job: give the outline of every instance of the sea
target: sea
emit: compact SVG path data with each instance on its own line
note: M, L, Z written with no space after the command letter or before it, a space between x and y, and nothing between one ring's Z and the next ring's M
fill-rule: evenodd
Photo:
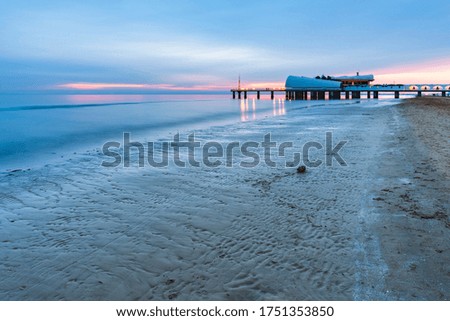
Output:
M319 106L325 104L343 104L349 101L285 101L284 95L276 95L272 101L269 96L262 95L260 101L254 95L249 95L248 99L232 99L231 94L226 94L168 94L164 95L148 94L144 95L102 94L76 94L66 95L56 94L0 95L0 171L8 171L27 168L64 160L71 155L84 152L89 149L101 147L104 143L112 141L121 141L124 133L129 133L132 139L148 139L166 138L180 131L184 132L212 126L259 120L265 118L286 115L290 109L308 106Z

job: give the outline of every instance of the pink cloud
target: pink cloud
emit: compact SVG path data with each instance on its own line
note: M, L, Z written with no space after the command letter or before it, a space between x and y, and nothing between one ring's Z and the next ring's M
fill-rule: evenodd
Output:
M403 83L407 84L414 83L420 84L421 83L431 83L446 84L450 83L450 58L441 58L437 59L413 64L408 64L396 66L395 67L383 68L377 70L373 70L372 73L375 74L375 83Z
M56 88L61 89L88 90L95 90L118 89L137 89L160 90L185 91L205 91L222 90L226 90L230 88L229 86L225 85L203 85L183 86L179 86L171 84L140 84L118 83L90 83L83 82L79 83L69 83L57 85Z

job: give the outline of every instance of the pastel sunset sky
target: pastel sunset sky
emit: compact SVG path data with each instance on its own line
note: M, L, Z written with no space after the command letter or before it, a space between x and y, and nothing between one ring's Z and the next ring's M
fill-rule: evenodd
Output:
M359 73L374 73L377 83L450 83L450 0L426 1L405 0L349 1L302 0L280 1L185 1L179 0L151 1L137 0L98 1L0 1L0 92L35 91L118 91L122 92L213 91L225 91L236 85L239 74L243 84L249 87L283 86L287 75L338 75Z

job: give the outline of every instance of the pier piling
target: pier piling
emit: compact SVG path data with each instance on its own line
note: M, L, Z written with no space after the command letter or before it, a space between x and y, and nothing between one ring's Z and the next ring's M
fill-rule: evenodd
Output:
M340 98L341 92L339 91L330 91L329 94L329 99L332 100L339 100Z

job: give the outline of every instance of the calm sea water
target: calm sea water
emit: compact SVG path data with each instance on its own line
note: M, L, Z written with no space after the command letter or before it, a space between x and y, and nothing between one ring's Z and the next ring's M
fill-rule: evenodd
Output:
M0 95L0 102L0 170L22 168L48 162L52 159L61 158L70 153L82 152L89 148L101 147L104 142L112 140L120 141L125 131L131 133L132 138L166 136L179 130L184 131L215 125L255 120L265 117L280 115L286 113L283 96L279 96L273 101L266 97L262 99L234 100L229 95Z
M349 101L285 101L283 95L277 95L274 100L264 94L259 101L254 95L249 95L249 99L244 100L232 99L231 94L215 95L175 95L0 95L0 171L37 166L69 157L75 153L82 153L102 146L107 141L122 141L124 132L130 133L132 140L155 140L159 138L168 139L178 131L185 132L211 126L258 120L267 117L275 117L288 114L290 110L307 106L320 106L324 104L336 104L349 103ZM379 100L370 100L374 102L383 100L382 95Z

